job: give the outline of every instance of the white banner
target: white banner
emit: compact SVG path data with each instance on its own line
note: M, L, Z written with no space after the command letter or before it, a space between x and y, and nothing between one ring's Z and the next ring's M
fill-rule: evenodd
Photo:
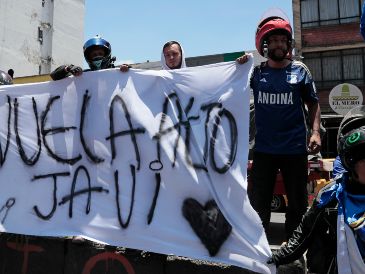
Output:
M0 88L0 139L1 143L0 164L0 231L45 236L80 236L108 244L231 264L250 269L260 273L271 273L265 263L271 252L258 216L248 202L246 174L248 147L249 91L248 78L252 65L251 61L244 65L238 65L234 62L170 71L157 71L131 70L127 73L121 73L118 69L84 73L81 77L71 77L61 81L4 87ZM216 203L224 214L225 218L217 211Z

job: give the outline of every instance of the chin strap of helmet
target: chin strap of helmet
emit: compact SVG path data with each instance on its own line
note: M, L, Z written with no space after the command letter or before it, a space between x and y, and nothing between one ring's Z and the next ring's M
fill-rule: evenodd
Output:
M110 66L113 67L114 67L114 62L116 61L116 57L114 56L112 56L110 60Z
M265 40L262 47L263 53L263 57L268 58L268 54L269 50L268 49L268 45L266 41Z

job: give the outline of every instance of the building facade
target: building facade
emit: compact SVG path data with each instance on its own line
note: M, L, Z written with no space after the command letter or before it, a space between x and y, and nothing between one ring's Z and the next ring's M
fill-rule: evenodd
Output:
M363 0L293 0L294 37L296 42L296 53L309 68L315 81L320 100L320 104L322 113L322 122L327 131L323 139L323 148L322 153L324 157L332 157L336 156L336 139L338 126L343 116L334 112L330 106L330 93L333 88L340 84L346 83L357 86L365 99L365 43L361 35L359 26Z
M6 71L11 68L15 71L14 77L19 77L33 75L49 74L54 69L60 65L67 63L72 63L76 65L82 66L83 62L82 49L84 37L83 38L85 6L85 0L0 0L0 69Z

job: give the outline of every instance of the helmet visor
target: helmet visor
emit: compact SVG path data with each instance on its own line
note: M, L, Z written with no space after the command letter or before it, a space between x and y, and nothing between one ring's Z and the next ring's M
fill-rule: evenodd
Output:
M356 128L358 128L362 126L365 126L365 106L361 105L353 108L345 115L340 124L338 132L338 139L350 131Z
M352 108L349 112L348 110L348 112L344 117L343 121L350 119L348 118L357 117L365 117L365 106L363 105ZM342 121L341 123L343 123Z

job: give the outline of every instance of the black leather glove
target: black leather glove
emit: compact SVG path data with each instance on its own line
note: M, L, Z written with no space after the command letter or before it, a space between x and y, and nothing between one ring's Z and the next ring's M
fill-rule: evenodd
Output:
M66 71L72 74L73 75L79 75L83 71L81 67L72 65L68 65L70 66L67 66Z
M268 259L267 264L276 264L274 265L279 266L280 262L279 264L279 258L277 252L278 251L273 251L271 258Z

